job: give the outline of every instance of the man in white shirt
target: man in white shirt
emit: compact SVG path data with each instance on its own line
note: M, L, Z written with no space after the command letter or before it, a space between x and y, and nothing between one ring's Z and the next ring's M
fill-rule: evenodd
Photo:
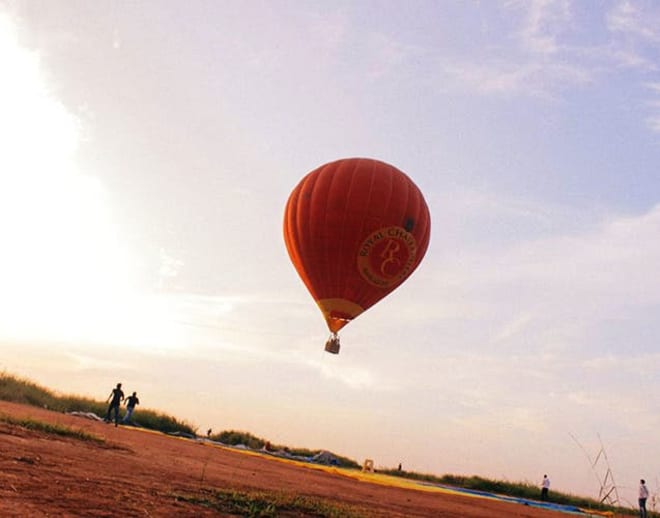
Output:
M645 480L641 478L639 489L639 498L640 518L647 518L646 501L649 495L649 491L645 484Z
M542 489L541 494L541 500L546 501L544 500L548 500L548 494L550 485L550 481L547 475L548 474L544 474L543 480L541 485Z

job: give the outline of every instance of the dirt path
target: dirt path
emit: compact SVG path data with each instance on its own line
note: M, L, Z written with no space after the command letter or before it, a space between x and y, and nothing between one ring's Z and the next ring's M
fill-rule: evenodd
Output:
M20 419L27 418L67 426L106 439L102 444L33 431L0 422L0 515L20 517L129 516L223 516L218 512L178 499L178 495L203 495L207 489L263 490L322 498L363 508L365 516L388 517L509 518L513 517L558 518L565 515L552 511L478 498L373 484L348 476L276 460L266 456L248 454L199 442L112 425L32 407L0 402L0 413Z

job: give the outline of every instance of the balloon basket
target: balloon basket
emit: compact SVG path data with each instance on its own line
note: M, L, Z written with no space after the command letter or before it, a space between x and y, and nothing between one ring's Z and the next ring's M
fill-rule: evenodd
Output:
M340 349L340 345L339 336L334 334L325 342L325 351L334 354L338 354Z

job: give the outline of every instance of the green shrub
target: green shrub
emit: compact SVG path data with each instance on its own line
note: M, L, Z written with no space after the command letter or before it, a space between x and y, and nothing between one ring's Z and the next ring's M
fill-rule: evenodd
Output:
M57 399L52 392L39 386L34 383L3 372L0 376L0 399L18 403L49 408L53 408Z
M72 438L85 441L89 441L99 443L104 443L105 439L89 433L83 430L74 429L63 425L53 424L32 419L17 419L7 415L0 414L0 422L22 427L31 430L40 431L49 434Z
M467 476L446 474L441 476L404 471L396 469L378 469L379 473L415 480L479 491L512 497L533 500L540 500L540 487L534 484L526 482L512 482L487 479L479 476ZM600 511L629 512L630 510L601 503L593 499L552 491L550 499L553 503Z
M197 428L187 422L176 419L178 418L154 411L145 409L135 413L133 421L142 427L167 433L179 433L196 436Z
M266 440L255 436L248 432L232 430L227 430L211 436L211 439L225 444L235 446L240 445L244 445L252 449L261 449L265 446L267 442Z
M244 445L252 449L261 449L265 448L270 451L285 452L293 456L310 458L322 452L324 450L313 450L302 448L291 448L286 446L271 444L268 440L255 436L248 432L232 430L227 430L211 436L211 439L231 446ZM337 460L337 466L348 468L360 468L359 464L351 459L337 455L333 453L333 457Z
M223 514L255 518L285 516L313 516L321 518L360 518L370 515L367 511L354 506L316 497L261 491L250 491L222 490L202 491L202 495L175 495L176 500L198 505L211 509Z

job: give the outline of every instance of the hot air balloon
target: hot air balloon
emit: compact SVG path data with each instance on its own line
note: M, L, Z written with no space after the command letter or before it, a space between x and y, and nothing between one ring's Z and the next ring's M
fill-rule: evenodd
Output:
M408 176L393 166L378 160L366 158L347 158L325 164L306 175L292 191L286 205L284 219L284 239L289 256L300 277L323 314L331 334L324 349L336 355L339 351L339 330L394 290L410 276L420 263L428 247L430 235L430 217L428 208L421 192Z

